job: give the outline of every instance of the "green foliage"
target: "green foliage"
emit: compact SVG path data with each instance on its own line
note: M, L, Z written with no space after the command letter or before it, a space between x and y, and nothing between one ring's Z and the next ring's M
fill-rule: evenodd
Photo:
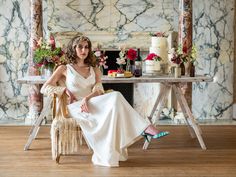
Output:
M63 54L64 54L61 48L62 47L55 47L55 43L54 39L48 44L41 40L35 42L35 46L34 53L33 61L35 65L35 67L40 69L40 68L44 66L44 67L53 69L55 65L60 63L63 62L64 59Z

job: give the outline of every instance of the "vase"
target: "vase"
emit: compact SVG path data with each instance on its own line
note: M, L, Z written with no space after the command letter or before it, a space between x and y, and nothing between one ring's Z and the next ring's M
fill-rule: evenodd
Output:
M53 73L52 69L48 67L42 66L41 69L41 78L49 78L52 74Z
M180 78L181 76L181 67L179 65L175 67L174 72L174 77L176 78Z
M134 67L134 62L129 59L127 59L126 65L126 69L125 70L132 73L133 74L134 74L135 66Z
M126 70L127 71L131 72L131 66L130 61L131 60L127 59Z

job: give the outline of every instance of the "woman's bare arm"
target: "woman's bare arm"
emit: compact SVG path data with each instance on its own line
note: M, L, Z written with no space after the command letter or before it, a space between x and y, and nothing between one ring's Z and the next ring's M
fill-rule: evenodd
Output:
M66 75L66 66L64 65L59 66L55 71L54 71L52 75L46 82L43 86L49 85L56 86L57 86L57 82L61 80L61 79L65 79Z
M42 93L46 92L44 90L45 88L50 86L50 88L53 88L54 86L54 90L58 90L59 88L60 92L59 90L59 95L63 93L64 91L67 94L69 102L71 103L75 101L77 101L77 100L73 94L65 87L57 86L57 82L63 81L62 82L66 79L66 71L67 67L64 65L59 66L56 70L55 70L53 74L46 82L43 86L41 90Z
M93 97L98 96L104 93L103 92L102 90L98 90L94 89L94 91L85 97L83 99L81 105L81 110L85 112L89 112L88 103L89 99L91 99ZM101 72L99 68L94 68L96 82L95 86L97 84L101 84Z

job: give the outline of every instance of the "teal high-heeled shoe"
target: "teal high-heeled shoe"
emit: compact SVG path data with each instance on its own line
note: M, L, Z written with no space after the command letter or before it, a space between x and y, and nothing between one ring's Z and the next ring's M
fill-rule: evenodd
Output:
M146 139L149 143L150 141L148 137L151 137L151 140L153 138L154 139L158 139L165 136L169 135L169 132L165 131L162 131L154 135L144 132L143 131L141 135L145 138L145 141Z
M167 131L162 131L157 134L152 136L152 138L157 139L158 139L165 136L169 135L169 132Z

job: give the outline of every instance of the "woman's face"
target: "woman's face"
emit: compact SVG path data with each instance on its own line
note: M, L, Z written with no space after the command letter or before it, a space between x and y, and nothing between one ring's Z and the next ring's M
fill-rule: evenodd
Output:
M87 58L89 51L89 46L87 41L83 41L79 43L76 47L76 53L79 59L85 60Z

